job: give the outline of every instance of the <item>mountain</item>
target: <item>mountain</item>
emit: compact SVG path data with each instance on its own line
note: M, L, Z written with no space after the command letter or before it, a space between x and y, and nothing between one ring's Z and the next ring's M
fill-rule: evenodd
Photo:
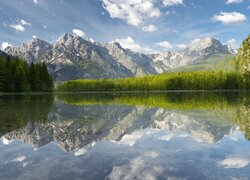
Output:
M4 57L8 56L8 54L0 50L0 57Z
M33 62L35 63L39 61L37 60L40 58L50 51L52 47L53 46L45 41L35 38L30 41L31 42L25 43L24 43L19 47L13 47L9 46L3 50L10 55L15 56L21 57L22 58L29 64Z
M168 67L175 69L175 68L188 65L198 63L200 59L206 59L213 55L220 54L228 55L233 53L229 52L228 47L224 45L218 40L214 38L210 37L207 37L203 39L200 39L196 41L183 50L175 51L171 52L171 51L154 54L150 55L151 59L155 62L159 61L163 63Z
M208 71L220 70L227 71L231 71L235 70L235 65L233 61L233 59L235 56L234 54L230 54L218 53L216 54L215 54L205 58L201 58L199 59L194 63L183 66L178 67L171 70L172 71L197 71L201 70Z
M208 144L213 144L221 140L226 135L230 135L234 129L233 125L222 118L218 118L217 114L202 112L178 112L157 108L153 108L126 106L78 106L62 104L55 104L55 111L49 114L47 122L41 123L27 123L25 127L5 134L4 137L9 140L20 139L37 147L43 146L51 142L55 141L66 151L72 151L88 145L94 142L103 141L120 141L125 136L144 129L159 129L167 132L181 134L188 134ZM216 123L211 123L211 121L206 121L206 118L216 120ZM223 125L219 125L219 122L223 122Z
M32 39L29 43L24 43L19 47L7 47L4 51L13 56L20 56L28 63L46 62L49 70L57 82L68 80L84 78L90 78L94 79L103 78L131 77L162 73L175 68L196 63L201 59L205 59L218 53L226 55L231 54L227 46L222 45L220 41L214 38L208 37L191 44L190 46L183 50L146 55L146 54L136 52L123 48L118 42L102 43L90 42L78 36L64 33L53 45L37 38Z

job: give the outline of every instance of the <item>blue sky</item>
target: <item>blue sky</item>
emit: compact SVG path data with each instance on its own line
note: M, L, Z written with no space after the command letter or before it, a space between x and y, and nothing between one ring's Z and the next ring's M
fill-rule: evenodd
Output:
M224 43L230 42L233 46L237 47L250 32L250 0L0 0L0 42L4 47L8 44L15 45L19 45L23 42L31 40L34 36L52 43L61 35L66 32L77 34L89 40L93 40L99 42L107 42L116 41L120 42L122 46L133 50L147 53L157 51L178 49L183 48L194 40L208 36L219 38Z

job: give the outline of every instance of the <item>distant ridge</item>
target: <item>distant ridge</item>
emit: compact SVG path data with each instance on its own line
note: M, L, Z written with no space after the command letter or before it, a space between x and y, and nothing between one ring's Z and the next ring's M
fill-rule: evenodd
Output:
M228 46L224 45L217 39L211 37L207 37L192 44L185 49L184 50L163 52L155 54L145 54L132 51L132 50L123 48L118 42L104 43L94 43L84 39L79 36L68 33L64 33L53 45L43 40L36 38L32 39L30 42L24 43L19 47L7 47L4 51L13 56L18 56L24 59L28 63L46 62L49 69L54 78L58 82L68 80L84 78L98 79L99 78L109 78L126 77L141 76L162 73L172 69L196 63L200 59L205 59L213 55L218 54L230 55L232 52Z

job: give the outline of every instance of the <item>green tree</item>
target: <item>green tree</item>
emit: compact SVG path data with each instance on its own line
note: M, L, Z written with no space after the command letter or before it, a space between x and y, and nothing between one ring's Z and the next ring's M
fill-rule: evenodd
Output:
M27 78L25 71L24 64L21 62L19 62L19 64L16 68L15 72L14 81L15 88L14 89L15 92L25 92L30 90L30 87L28 83Z

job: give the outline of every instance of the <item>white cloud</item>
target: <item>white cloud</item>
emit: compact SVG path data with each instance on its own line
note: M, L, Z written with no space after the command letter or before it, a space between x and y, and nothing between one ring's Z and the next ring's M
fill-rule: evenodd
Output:
M93 38L89 38L85 32L79 29L73 29L72 31L74 35L76 35L84 39L93 43L94 42L95 42Z
M31 25L31 23L24 21L26 20L20 19L22 20L16 21L18 22L22 25L32 26Z
M141 47L141 45L140 45L136 42L135 41L133 38L129 37L125 38L117 39L114 41L117 42L124 48L129 49L136 52L140 52L142 53L149 54L155 52L153 49L146 47Z
M160 42L156 43L156 45L161 47L166 50L172 49L174 47L167 41L162 41L164 42Z
M113 167L111 172L110 173L107 177L107 179L141 179L154 180L158 177L163 173L163 169L162 167L158 165L154 165L151 163L149 164L150 161L147 160L142 157L139 156L131 160L130 161L128 164L126 164L119 166L115 166Z
M3 50L9 46L13 46L7 42L3 42L1 45L1 50ZM7 142L5 141L4 140L6 140L6 138L4 139L3 140L3 142Z
M25 31L25 27L19 24L14 25L12 24L9 26L17 31L23 31L21 32Z
M35 35L33 35L32 38L35 39L38 37Z
M158 139L166 141L170 141L173 137L173 134L167 134L165 135L158 138Z
M236 24L241 23L247 20L246 16L243 14L236 12L222 12L218 15L214 15L214 17L212 19L215 21L219 21L223 23L221 24Z
M86 33L81 30L77 29L73 29L72 32L76 35L81 37L85 39L88 39L87 35L86 34Z
M33 0L33 1L36 5L38 2L38 0Z
M21 31L24 32L25 31L25 27L27 26L31 26L31 23L24 21L26 20L21 19L19 20L17 20L13 23L9 25L9 26L17 31Z
M79 149L76 151L74 153L75 156L79 156L83 155L88 151L86 149L82 148L80 149Z
M195 38L197 39L191 40L191 45L193 45L200 42L202 40L199 38Z
M18 157L15 159L11 161L15 162L24 162L22 161L26 160L27 157L25 156L22 156Z
M90 38L89 41L93 43L96 41L92 38Z
M159 152L153 151L147 151L149 152L146 152L145 151L144 156L152 158L156 158L161 154Z
M166 6L170 6L183 4L183 0L163 0L163 5Z
M243 2L245 0L227 0L226 4L230 4L234 3L238 4Z
M149 26L144 26L142 29L143 31L148 32L152 32L157 31L157 27L153 25L147 25Z
M230 47L234 49L238 49L239 47L239 45L237 41L233 38L229 40L228 39L227 43Z
M13 141L9 140L3 136L1 139L3 144L6 145L8 145ZM3 49L2 48L2 50L3 50Z
M124 1L118 0L103 0L103 6L109 13L111 18L117 18L121 19L126 20L129 25L136 26L143 24L144 20L151 18L158 17L161 15L160 9L155 6L155 0L122 0Z
M127 134L123 136L121 140L116 143L120 144L124 144L129 146L133 146L134 145L144 137L147 136L149 136L157 132L157 130L151 129L143 129L145 130L137 131L136 131L131 134Z
M184 49L187 48L188 45L186 44L177 44L176 47L180 49Z
M239 169L247 166L250 162L250 161L246 159L236 158L227 158L223 160L218 162L218 165L221 166L222 166L227 169L232 168L234 168Z

